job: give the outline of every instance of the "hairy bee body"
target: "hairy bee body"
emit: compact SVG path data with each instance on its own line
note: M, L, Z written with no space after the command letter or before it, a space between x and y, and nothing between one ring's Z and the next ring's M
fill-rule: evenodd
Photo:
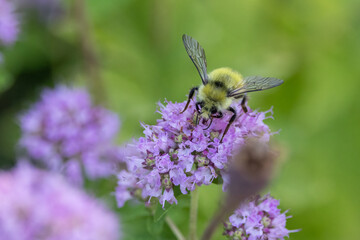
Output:
M229 108L234 98L228 97L228 94L231 90L239 88L243 86L243 79L242 75L235 71L230 68L223 67L214 70L207 76L209 77L207 85L201 85L199 88L199 92L197 97L202 106L202 112L201 116L207 120L214 112L220 112Z
M267 77L251 76L243 78L242 75L230 68L220 68L213 70L209 75L207 72L207 61L205 55L205 51L197 41L184 33L183 38L183 42L187 53L197 69L202 81L202 85L195 87L190 90L187 103L182 113L188 108L190 101L197 90L198 92L196 105L196 109L198 113L196 120L198 123L198 116L205 119L210 119L210 123L206 129L208 129L211 125L213 118L221 118L225 110L232 112L233 114L229 121L220 140L221 143L230 126L235 120L237 115L236 110L230 105L234 100L242 98L241 106L244 113L248 112L246 105L246 94L249 92L260 91L281 85L283 81L277 78Z

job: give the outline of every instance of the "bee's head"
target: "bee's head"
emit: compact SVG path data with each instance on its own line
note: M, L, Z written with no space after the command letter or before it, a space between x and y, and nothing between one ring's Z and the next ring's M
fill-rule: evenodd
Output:
M217 107L213 104L214 103L201 101L197 103L199 112L201 117L205 119L209 119L212 115L215 115L218 111Z

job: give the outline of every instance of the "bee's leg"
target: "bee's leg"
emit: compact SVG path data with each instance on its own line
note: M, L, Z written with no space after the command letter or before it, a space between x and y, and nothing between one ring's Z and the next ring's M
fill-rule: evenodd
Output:
M218 112L218 115L214 116L214 118L222 118L223 117L223 113L222 112Z
M193 96L196 90L197 92L198 88L199 87L195 87L190 90L187 103L183 111L179 113L182 113L187 109L191 99L192 99Z
M200 107L199 108L200 104L198 103L196 103L195 108L196 106L197 113L201 114Z
M244 95L242 100L241 103L242 110L243 110L245 114L246 112L247 114L248 110L246 106L247 97L248 96Z
M199 114L196 114L195 126L197 126L198 125L200 121Z
M233 123L236 118L237 115L235 109L231 107L230 107L226 110L233 112L233 115L229 121L228 125L226 127L220 142L221 144L225 135L229 129L230 125Z
M198 113L196 116L195 126L196 125L197 126L198 125L200 120L199 115Z
M218 112L218 115L214 115L211 117L211 121L208 127L202 130L206 130L211 126L213 119L214 118L222 118L223 117L223 113L222 112Z
M204 129L202 130L206 130L209 129L209 128L211 125L213 121L213 118L215 117L211 117L210 120L210 124Z
M199 105L199 103L196 103L195 105L197 112L195 124L196 122L196 125L198 125L200 118L199 120L199 116L201 113Z

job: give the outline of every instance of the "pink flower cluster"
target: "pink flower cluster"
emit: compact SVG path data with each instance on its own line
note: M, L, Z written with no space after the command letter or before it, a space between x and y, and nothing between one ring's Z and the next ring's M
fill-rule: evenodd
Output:
M0 44L5 45L9 45L13 43L14 43L17 38L19 31L19 22L17 17L15 13L15 9L14 2L9 0L0 0Z
M39 170L29 165L23 163L19 165L11 171L4 172L0 172L0 239L13 240L33 240L38 239L57 240L61 239L72 240L86 239L87 240L97 240L101 239L114 240L118 240L120 236L119 231L119 224L115 215L107 209L99 202L78 189L69 185L69 183L60 175Z
M266 240L264 239L273 240L282 239L289 236L289 233L299 231L297 230L290 230L286 229L286 219L291 216L286 216L286 212L282 213L278 207L280 202L269 195L263 197L257 196L251 200L243 204L237 209L233 215L231 215L228 222L224 224L224 235L233 240Z
M237 111L238 116L231 126L222 143L219 142L232 114L226 112L222 118L214 119L212 125L206 129L209 123L201 120L199 124L195 124L196 109L193 102L184 113L180 113L184 108L186 102L178 103L166 102L166 105L159 104L161 117L154 126L142 124L145 136L128 145L128 151L123 155L128 166L127 170L122 170L118 175L117 200L120 207L137 192L141 191L141 196L145 201L153 197L158 198L163 207L167 200L170 204L178 202L174 193L176 188L184 194L194 190L195 186L208 185L223 175L228 166L228 160L234 149L243 145L247 138L257 138L261 141L268 142L271 134L269 128L263 121L271 116L266 116L267 112L258 112L250 110L247 114L243 113L240 104L235 103L232 107Z
M19 144L21 148L25 150L25 157L43 165L47 168L54 171L62 171L73 182L81 184L84 174L91 179L106 177L114 173L115 160L112 153L117 150L113 144L114 139L117 135L120 123L117 115L101 107L94 106L89 95L84 89L59 86L54 89L50 89L46 90L42 93L41 100L34 105L31 109L21 116L20 123L22 134Z

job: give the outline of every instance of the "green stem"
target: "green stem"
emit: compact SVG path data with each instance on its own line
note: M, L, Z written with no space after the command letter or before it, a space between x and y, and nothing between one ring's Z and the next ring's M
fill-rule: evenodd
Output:
M199 193L197 188L195 188L195 189L191 194L190 210L189 229L189 240L196 240L197 238L197 217L198 207Z
M176 237L177 239L178 240L186 240L184 236L183 236L181 232L175 224L170 217L166 216L165 219L165 220L169 227L172 231Z
M90 182L85 169L84 163L80 160L78 160L79 163L81 168L81 172L83 180L83 187L85 190L89 190L89 186Z
M73 4L74 20L77 25L82 55L83 58L85 75L87 84L97 103L105 103L105 95L103 83L100 78L100 67L99 62L93 42L90 25L88 17L86 13L86 0L74 0Z
M217 226L224 220L228 213L226 210L228 209L225 207L221 207L216 214L212 219L212 220L207 227L201 239L202 240L210 240L213 234L216 229Z

